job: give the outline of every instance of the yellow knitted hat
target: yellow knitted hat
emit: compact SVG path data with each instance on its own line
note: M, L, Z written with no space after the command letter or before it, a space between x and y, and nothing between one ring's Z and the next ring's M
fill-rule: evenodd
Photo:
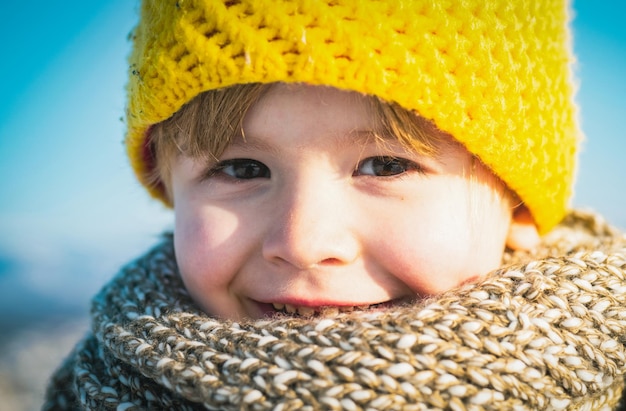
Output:
M492 0L439 1L425 0L143 0L140 21L134 32L134 47L130 60L127 114L128 128L126 142L131 162L140 180L147 185L145 176L153 166L146 142L150 126L166 119L201 92L238 83L301 82L324 85L376 95L415 111L455 137L495 172L527 205L541 232L547 231L563 218L572 190L577 145L580 138L574 102L567 0L546 0L526 1ZM167 202L159 188L147 187L153 195Z

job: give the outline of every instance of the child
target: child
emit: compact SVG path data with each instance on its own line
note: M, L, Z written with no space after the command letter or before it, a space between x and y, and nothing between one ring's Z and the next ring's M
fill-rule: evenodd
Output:
M626 240L594 216L566 212L573 182L576 147L580 137L575 118L566 4L556 0L534 2L466 1L453 4L424 1L286 1L144 0L130 65L127 147L136 173L153 195L174 208L175 232L145 256L130 264L94 298L92 332L75 350L51 381L45 409L279 409L613 409L619 404L626 364L623 336L626 328Z

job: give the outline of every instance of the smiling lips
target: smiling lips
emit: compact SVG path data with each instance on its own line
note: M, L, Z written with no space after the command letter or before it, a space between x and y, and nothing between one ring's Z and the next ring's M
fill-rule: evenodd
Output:
M389 306L393 303L392 301L382 302L382 303L353 306L322 306L318 307L304 306L299 306L291 304L273 303L271 304L277 313L283 313L307 318L315 316L332 317L342 313L351 312L357 310L361 311Z

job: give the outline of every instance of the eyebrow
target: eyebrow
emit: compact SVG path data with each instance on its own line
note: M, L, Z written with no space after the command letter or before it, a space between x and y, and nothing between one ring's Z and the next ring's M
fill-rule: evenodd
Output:
M340 132L332 134L331 148L338 151L344 150L352 147L356 144L366 144L372 141L377 141L396 140L395 137L379 131L366 129L356 129L346 132ZM273 145L268 143L262 139L257 137L243 134L238 134L232 140L230 144L245 151L256 151L256 150L268 152L274 154L279 154L279 149Z
M237 134L239 135L234 136L229 145L242 149L244 151L260 151L269 152L274 154L278 154L278 149L273 145L268 143L261 139L253 137L249 137L241 134Z

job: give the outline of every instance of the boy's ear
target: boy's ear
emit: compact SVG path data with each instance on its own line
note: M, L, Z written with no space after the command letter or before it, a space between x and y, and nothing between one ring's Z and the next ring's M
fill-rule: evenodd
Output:
M529 250L537 246L540 241L540 237L534 220L526 207L522 205L515 209L507 237L506 246L513 250Z

